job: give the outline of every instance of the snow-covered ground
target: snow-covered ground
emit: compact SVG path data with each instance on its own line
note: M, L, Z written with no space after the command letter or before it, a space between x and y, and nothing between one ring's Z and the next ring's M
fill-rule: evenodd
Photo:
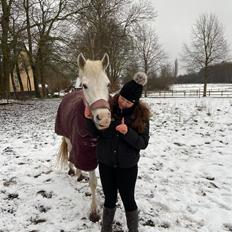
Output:
M203 98L165 99L146 99L153 112L150 133L151 137L148 148L141 152L141 158L139 164L139 174L136 191L136 197L140 212L140 232L188 232L192 231L209 232L215 232L232 231L232 99ZM66 174L66 170L59 170L56 166L56 155L61 138L54 134L54 121L56 112L60 99L30 101L7 105L0 105L0 232L95 232L100 231L100 222L94 224L88 220L90 201L88 182L77 182L75 177L71 177ZM115 220L115 231L126 231L125 220L121 200L119 200ZM100 211L104 202L100 182L97 190Z

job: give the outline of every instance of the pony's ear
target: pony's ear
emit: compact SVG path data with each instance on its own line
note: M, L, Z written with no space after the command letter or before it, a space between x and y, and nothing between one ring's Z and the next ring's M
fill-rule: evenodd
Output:
M109 57L107 53L105 53L101 61L104 69L106 69L108 67L109 63Z
M77 60L78 66L80 69L83 69L86 63L86 60L83 54L81 52L78 56Z

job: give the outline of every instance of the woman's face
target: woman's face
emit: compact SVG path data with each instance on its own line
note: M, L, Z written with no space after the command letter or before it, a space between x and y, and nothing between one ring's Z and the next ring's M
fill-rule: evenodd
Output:
M120 109L126 109L131 107L135 104L133 102L129 101L120 95L119 94L118 100L118 104Z

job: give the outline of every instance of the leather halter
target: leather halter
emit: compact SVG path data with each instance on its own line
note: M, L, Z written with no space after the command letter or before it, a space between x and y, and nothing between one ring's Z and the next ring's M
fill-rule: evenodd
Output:
M110 110L110 106L108 102L107 101L103 99L100 99L92 103L89 107L91 111L95 110L96 109L102 108L106 108Z

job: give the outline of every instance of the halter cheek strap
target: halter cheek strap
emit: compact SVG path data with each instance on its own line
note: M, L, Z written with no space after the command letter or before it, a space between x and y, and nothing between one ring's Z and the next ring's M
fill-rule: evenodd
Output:
M92 103L89 107L91 111L97 109L102 108L106 108L110 110L110 106L108 102L107 101L103 99L100 99Z

